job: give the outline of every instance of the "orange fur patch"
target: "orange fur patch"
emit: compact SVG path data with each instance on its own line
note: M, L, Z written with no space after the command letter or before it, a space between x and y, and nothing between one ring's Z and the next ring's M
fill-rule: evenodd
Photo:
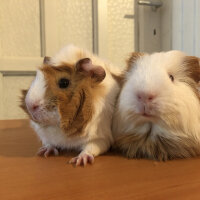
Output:
M129 58L128 58L126 62L127 62L127 71L131 71L130 70L133 66L134 63L141 57L145 55L145 53L139 52L134 52L132 53L131 54Z
M197 83L200 81L200 71L199 58L192 56L186 56L185 60L184 61L184 66L186 66L186 71L187 75L191 78Z
M200 81L200 71L199 58L192 56L186 56L184 61L183 63L183 67L184 65L185 69L184 73L186 73L186 77L190 77L188 79L182 80L186 82L187 82L188 85L190 85L197 97L200 99L199 91L198 89Z
M25 98L28 91L29 90L21 90L22 96L20 98L20 106L24 111L26 113L30 116L25 103Z
M119 85L121 88L123 86L125 78L125 72L120 75L116 75L112 73L111 74L112 76Z
M139 52L134 52L132 53L131 53L129 58L126 61L127 64L125 69L124 73L120 74L121 75L116 75L112 73L111 72L112 77L116 80L120 87L122 88L125 82L126 73L130 71L132 68L134 64L137 60L138 59L142 56L146 54Z
M96 93L102 86L98 85L90 76L86 76L78 71L74 68L76 67L68 64L64 64L66 65L55 67L49 66L45 66L41 69L47 82L47 87L46 91L45 98L47 102L46 103L49 107L49 109L57 107L61 118L60 125L64 132L68 135L73 135L82 134L84 129L88 123L91 119L94 111L94 105L93 105L95 97L102 95ZM58 83L61 78L67 78L70 82L68 87L63 89L59 87Z

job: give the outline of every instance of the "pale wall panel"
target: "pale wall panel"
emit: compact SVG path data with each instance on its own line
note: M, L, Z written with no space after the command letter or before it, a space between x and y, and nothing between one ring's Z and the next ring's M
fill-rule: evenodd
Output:
M92 51L93 41L92 36L93 38L92 25L92 1L90 0L56 0L57 7L56 11L57 19L57 30L58 48L60 48L67 44L72 43L79 46L86 48Z
M182 50L182 0L177 0L172 2L172 22L171 20L172 26L172 49L181 50Z
M119 66L121 66L125 65L125 59L129 54L130 52L134 51L134 45L135 47L134 40L134 19L130 19L124 18L124 15L128 14L130 15L134 15L134 4L133 0L108 0L107 2L108 6L107 9L108 17L107 21L108 41L108 59L112 61L114 63Z
M172 49L179 50L183 51L190 55L193 55L200 56L200 5L200 1L198 0L175 0L177 1L172 1L172 7L173 5L172 14L172 22L171 20L172 26Z
M150 53L157 52L161 50L161 10L159 9L156 10L156 12L151 10L153 9L149 6L141 6L143 5L139 6L139 47L139 51Z
M194 16L195 20L194 33L195 33L194 38L194 43L193 41L194 47L194 55L200 57L200 2L199 0L195 0L194 5Z
M172 23L171 25L172 17L172 1L174 0L166 0L162 2L164 3L163 4L161 8L159 8L161 13L161 50L163 51L167 51L171 50L172 46L172 33L171 35L172 27Z
M194 4L194 0L189 0L191 1L185 0L183 0L182 3L182 49L183 51L188 53L189 55L193 55L194 53L194 45L195 47L194 41L195 37L194 26L195 26L194 21L195 23L194 14L194 9L195 11ZM200 21L199 22L200 24Z
M22 57L29 56L40 56L40 31L39 8L39 0L0 0L0 56L24 56Z

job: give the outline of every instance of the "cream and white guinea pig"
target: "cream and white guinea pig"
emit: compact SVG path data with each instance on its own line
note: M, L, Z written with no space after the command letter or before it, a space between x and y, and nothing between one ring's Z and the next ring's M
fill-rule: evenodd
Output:
M199 58L190 56L186 56L183 52L177 51L170 51L168 52L154 53L150 55L141 53L133 53L127 63L127 71L119 98L117 103L112 126L115 142L114 146L124 153L128 158L145 158L159 160L165 160L179 158L185 158L200 155L200 99L199 92L200 70L200 65Z
M77 165L85 165L93 162L94 157L107 151L113 142L111 127L112 118L116 97L120 89L115 76L120 73L120 69L107 63L90 53L73 45L68 45L59 52L53 57L44 61L43 66L38 69L36 76L28 91L24 91L23 101L21 106L29 115L31 119L31 125L41 140L43 145L37 153L46 157L50 154L59 155L59 149L70 149L79 151L81 153L76 157L71 159L70 162Z

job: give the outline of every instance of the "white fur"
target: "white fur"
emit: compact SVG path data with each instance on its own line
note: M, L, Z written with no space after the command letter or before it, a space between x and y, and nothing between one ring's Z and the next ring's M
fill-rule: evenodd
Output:
M93 63L103 67L106 71L107 73L107 69L109 73L111 72L117 75L119 75L122 73L123 69L116 66L114 66L108 61L104 59L98 57L90 52L86 50L73 45L74 44L70 44L61 49L55 56L51 58L50 63L51 63L55 66L61 65L63 63L74 63L74 61L76 61L80 59L80 57L85 58L87 57L92 59Z
M31 124L34 129L44 145L50 145L55 147L59 147L65 149L75 149L91 155L96 156L103 153L108 150L108 149L113 142L113 139L111 131L111 126L112 116L114 109L115 100L117 95L119 91L119 87L115 79L111 75L110 68L113 73L118 74L121 72L117 67L115 68L110 64L102 60L90 53L73 45L69 45L64 48L57 54L51 59L50 63L55 66L59 66L62 62L75 64L78 60L83 58L88 57L92 60L93 64L101 66L105 69L106 73L106 77L100 84L105 87L104 91L103 96L99 97L94 102L95 111L91 120L86 127L83 136L68 137L63 133L58 124L54 125L50 124L45 126L39 124L31 120ZM29 91L27 98L34 100L38 99L38 97L30 94L36 93L33 91L42 91L36 95L40 95L40 101L44 100L41 95L44 91L44 86L43 81L41 77L41 73L38 72L35 80Z
M27 94L25 100L27 107L28 110L32 117L33 118L39 121L41 121L44 123L42 124L47 124L58 125L59 123L59 117L57 109L52 110L54 111L48 112L45 108L45 104L46 104L45 100L45 96L46 86L47 84L43 74L41 70L37 70L37 72L35 80L33 81ZM36 112L35 113L31 112L31 109L32 105L39 105L40 107L40 109Z
M37 70L37 72L36 77L32 83L28 92L26 96L26 103L30 103L35 104L33 103L42 104L44 103L44 97L46 89L46 83L44 78L44 74L39 70Z
M122 134L128 134L132 133L143 134L147 133L151 123L152 127L151 135L152 139L157 135L169 138L178 136L179 135L187 137L192 135L196 139L200 140L200 102L196 95L188 84L182 81L189 79L184 74L185 67L183 65L183 61L185 57L184 53L177 51L172 51L168 52L155 53L151 55L144 55L138 59L126 77L126 81L119 97L119 101L116 113L114 118L113 129L114 137L117 137ZM144 118L141 114L140 103L137 98L137 92L141 92L155 94L156 96L152 103L153 110L147 111L156 118L152 119ZM170 81L169 74L174 75L174 82Z

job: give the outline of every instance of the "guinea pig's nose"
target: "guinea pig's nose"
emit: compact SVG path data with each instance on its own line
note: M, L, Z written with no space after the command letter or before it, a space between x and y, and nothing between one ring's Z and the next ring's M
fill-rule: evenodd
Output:
M35 104L32 105L32 110L35 111L39 109L39 105Z
M156 95L152 93L142 92L138 92L137 95L137 99L141 102L145 102L143 103L150 102L155 99Z
M27 107L30 112L36 112L39 108L39 104L35 103L27 103Z

